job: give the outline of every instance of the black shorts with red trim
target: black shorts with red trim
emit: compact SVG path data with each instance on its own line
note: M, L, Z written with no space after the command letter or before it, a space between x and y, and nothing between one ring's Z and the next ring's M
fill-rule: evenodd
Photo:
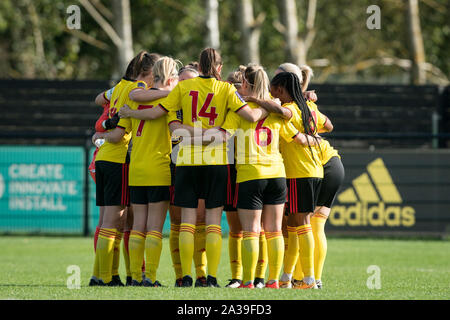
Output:
M237 190L238 190L236 181L237 173L236 167L234 163L228 165L228 173L227 188L226 203L224 207L224 211L228 212L233 211L237 211L237 197L238 199Z
M286 201L287 188L286 190L286 178L271 178L269 179L263 179L251 180L239 183L237 187L238 195L237 204L237 208L251 210L262 210L264 205L271 205L284 204Z
M129 206L130 198L128 184L128 180L129 164L125 163L125 164L106 161L96 161L95 164L96 186L96 206Z
M318 197L317 206L324 206L330 208L333 204L340 187L343 183L345 175L345 171L341 159L337 156L330 159L324 166L324 177L322 181L320 191Z
M169 201L170 197L170 186L130 186L130 196L132 204L140 204L144 205L149 203L153 203L165 201Z
M297 178L295 179L287 179L288 196L288 200L286 206L286 213L307 213L314 212L316 206L321 184L322 178Z
M208 209L223 207L226 202L228 171L227 165L206 165L204 166L177 166L176 169L174 205L184 208L197 208L199 199L205 199L205 208Z

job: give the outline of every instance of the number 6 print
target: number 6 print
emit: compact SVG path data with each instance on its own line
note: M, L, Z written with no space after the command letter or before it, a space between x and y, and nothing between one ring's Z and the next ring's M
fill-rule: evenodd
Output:
M255 131L255 137L256 143L260 146L264 147L269 146L272 140L272 132L269 127L264 127L262 126L266 118L259 121L258 122ZM267 135L267 140L265 141L260 141L260 135L261 131L265 131Z

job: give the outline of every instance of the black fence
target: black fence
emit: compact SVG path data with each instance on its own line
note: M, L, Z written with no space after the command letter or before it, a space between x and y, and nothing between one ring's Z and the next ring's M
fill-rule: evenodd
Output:
M310 87L317 92L319 109L332 120L335 130L327 136L333 146L340 151L346 171L346 181L338 196L327 226L330 232L347 234L352 233L439 235L448 234L450 230L450 150L450 87L383 85L349 85L315 84ZM93 102L96 95L114 85L107 81L54 81L32 80L0 80L0 142L2 151L0 159L0 226L5 230L25 232L49 232L89 234L93 230L98 213L95 207L95 197L87 168L90 162L93 147L90 138L94 131L94 124L103 110ZM38 211L26 211L30 196L22 192L11 165L53 163L68 170L64 175L76 177L68 179L79 193L62 195L61 202L53 204L66 210L51 213L55 219L60 219L62 225L47 226L38 202L32 204L37 205ZM13 150L17 156L6 157L12 152L6 145L31 146L40 146L43 159L21 158L20 148ZM59 199L58 194L45 194L33 195L48 204L50 199ZM62 155L71 152L81 155L76 165ZM50 150L52 146L63 147L83 147L78 150ZM63 158L52 162L50 152ZM33 224L34 219L45 225ZM9 187L9 182L14 183L14 189ZM62 182L55 178L54 184ZM33 187L40 181L33 181Z
M314 84L309 88L315 90L319 98L317 102L319 109L331 119L335 127L335 131L329 138L335 147L360 148L445 148L450 146L450 87L390 85L350 85ZM0 120L0 143L29 144L44 143L54 145L83 145L87 137L92 136L94 123L103 110L93 102L97 94L114 84L107 81L56 81L34 80L0 80L0 109L2 113Z

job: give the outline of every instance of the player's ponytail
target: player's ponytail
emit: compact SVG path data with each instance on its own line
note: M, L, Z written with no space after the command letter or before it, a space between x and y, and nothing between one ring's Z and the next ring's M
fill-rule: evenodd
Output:
M221 76L217 69L222 64L222 60L220 55L215 49L211 48L206 48L201 52L199 60L199 70L204 76L208 76L216 78L217 80L221 80Z
M145 77L149 75L152 71L152 69L157 60L161 57L159 54L153 53L149 53L145 51L142 51L136 56L136 60L134 66L134 71L136 78L140 76Z
M264 100L270 100L269 85L270 85L268 77L262 66L251 64L246 68L244 75L244 80L248 83L250 87L250 91L253 93L256 98Z
M159 81L164 85L166 85L167 81L170 79L178 76L178 66L182 63L178 60L175 60L169 57L163 57L157 60L152 69L154 80L155 83Z

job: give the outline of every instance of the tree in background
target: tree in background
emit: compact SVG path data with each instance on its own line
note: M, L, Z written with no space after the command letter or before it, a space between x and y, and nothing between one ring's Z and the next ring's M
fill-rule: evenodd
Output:
M220 49L220 42L219 19L219 5L218 0L206 0L206 21L207 35L205 43L206 43L206 47L210 47L214 48L218 50Z
M303 55L306 62L314 68L316 82L336 82L409 83L412 63L410 55L407 10L408 1L380 0L362 0L316 1L316 14L307 28L308 12L314 7L309 0L296 0L297 10L297 39L306 39L309 30L311 44ZM70 30L66 28L67 8L71 5L81 3L73 0L0 0L0 78L96 79L110 79L122 74L117 69L117 47L111 37L81 4L81 30ZM169 55L187 63L198 58L199 53L206 43L208 11L205 0L131 0L130 5L131 29L132 53L144 50ZM447 8L448 0L419 0L421 25L426 61L423 65L429 83L447 84L450 71L450 12ZM280 63L291 59L284 49L287 44L285 33L280 33L284 27L278 2L271 0L249 1L253 8L253 18L248 14L247 30L260 29L259 40L253 47L259 46L259 62L271 73ZM243 1L219 1L220 52L224 61L224 74L249 60L258 61L255 56L246 59L244 55L252 41L242 41L245 36L238 4ZM112 0L86 0L116 33L118 38L126 37L116 24L116 15ZM367 7L376 3L381 9L381 30L370 30L366 28ZM264 22L258 23L264 15Z
M266 15L263 11L256 18L254 17L253 2L252 0L239 0L238 3L239 29L241 33L241 57L243 64L247 64L251 62L259 64L260 62L260 48L259 44L261 33L261 27L265 19Z
M130 60L133 58L134 54L133 50L132 29L131 23L130 4L129 0L112 0L113 15L111 15L110 11L99 2L95 0L91 2L88 0L78 0L108 36L115 46L116 50L117 63L114 69L115 76L112 77L116 78L124 73ZM104 18L100 12L109 17L113 22L114 27Z
M412 62L411 71L411 84L417 85L426 83L426 74L424 66L425 62L425 54L421 27L420 23L419 6L418 0L408 0L407 8L408 22L408 29L410 49L410 54Z
M276 23L275 26L279 32L283 34L286 42L285 48L286 50L287 61L300 65L306 64L308 52L313 42L316 32L314 27L317 8L317 0L308 0L308 4L306 18L304 21L305 31L301 33L299 31L299 26L296 2L295 0L278 0L277 3L279 8L280 18L281 21Z

